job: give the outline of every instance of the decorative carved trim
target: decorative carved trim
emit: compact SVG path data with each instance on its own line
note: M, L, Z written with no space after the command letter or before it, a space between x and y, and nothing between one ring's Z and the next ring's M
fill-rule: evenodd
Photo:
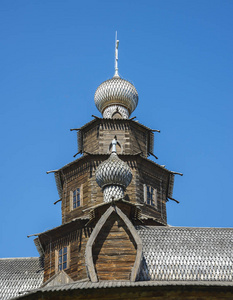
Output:
M130 281L136 281L136 278L139 271L141 262L142 254L142 241L133 225L125 214L119 208L115 206L116 207L110 206L97 223L94 229L91 234L86 246L85 257L86 262L87 272L92 282L98 282L98 278L96 272L93 260L92 249L93 244L104 225L113 212L117 213L117 214L122 220L125 224L129 230L136 244L137 248L136 258L131 272Z
M87 272L92 282L98 282L98 280L94 265L92 251L92 247L95 240L98 235L104 224L107 220L108 218L114 210L112 206L107 209L107 210L100 219L97 223L94 229L91 234L86 246L85 257L86 262Z
M142 256L142 241L133 225L125 214L117 207L115 207L115 209L117 213L121 218L124 222L128 228L133 237L135 242L136 242L137 248L137 252L135 261L131 272L130 281L136 281L137 274L138 274L141 262Z

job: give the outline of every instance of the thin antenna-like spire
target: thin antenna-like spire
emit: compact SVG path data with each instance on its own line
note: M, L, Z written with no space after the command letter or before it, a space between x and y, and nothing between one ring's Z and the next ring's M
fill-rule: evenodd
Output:
M118 52L119 40L117 40L117 32L116 30L115 43L115 72L114 77L119 77L118 70Z

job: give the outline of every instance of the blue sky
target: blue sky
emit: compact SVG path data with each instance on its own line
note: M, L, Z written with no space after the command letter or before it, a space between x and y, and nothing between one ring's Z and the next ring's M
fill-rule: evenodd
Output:
M73 160L73 155L77 152L76 135L69 128L79 127L91 120L91 114L100 115L94 104L94 93L100 83L114 75L114 42L116 29L120 40L119 51L119 72L122 77L133 82L139 92L139 104L133 115L142 123L153 129L160 129L161 133L155 135L155 153L159 158L157 162L165 165L168 169L184 173L183 177L175 176L174 198L179 200L180 204L171 201L167 203L168 223L175 226L218 227L232 227L233 193L232 159L233 147L232 131L233 65L233 42L232 38L233 18L233 2L224 0L207 0L109 1L54 1L50 0L30 1L3 1L1 2L0 21L1 60L0 83L1 116L0 121L1 197L0 257L38 256L32 237L28 240L27 235L45 231L61 224L60 203L53 205L58 196L53 175L46 175L47 170L57 169Z

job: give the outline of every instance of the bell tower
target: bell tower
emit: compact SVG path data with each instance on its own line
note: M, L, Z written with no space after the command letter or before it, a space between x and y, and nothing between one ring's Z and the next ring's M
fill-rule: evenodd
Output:
M35 241L38 251L44 256L45 272L44 281L53 280L58 276L65 276L63 279L69 282L87 278L94 282L101 280L128 280L135 281L140 271L140 265L142 253L142 245L135 226L139 225L162 226L167 226L166 204L167 200L172 197L174 178L175 174L147 157L154 156L154 132L159 130L153 130L129 117L138 105L138 93L133 84L118 75L118 54L119 40L116 39L115 52L115 72L113 78L105 81L98 86L94 96L94 100L97 108L101 112L102 117L94 116L93 120L79 128L70 130L77 130L78 150L79 158L64 166L54 172L57 187L60 198L62 215L62 225L40 234Z

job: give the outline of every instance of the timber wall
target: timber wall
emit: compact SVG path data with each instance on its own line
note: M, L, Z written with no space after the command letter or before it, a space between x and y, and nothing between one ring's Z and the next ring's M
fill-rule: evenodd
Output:
M90 126L82 130L83 142L83 151L89 152L93 154L110 154L109 146L116 134L118 142L122 145L117 150L118 154L135 154L141 152L143 156L147 157L148 153L148 149L149 137L150 135L148 130L136 124L130 122L126 120L123 122L118 122L115 120L103 120L100 123L90 127Z
M132 237L131 234L122 220L114 213L107 221L98 235L95 243L93 247L93 260L97 274L99 280L129 280L131 273L136 257L136 246Z
M87 214L86 209L94 206L103 203L103 194L101 189L96 182L95 171L98 165L109 157L106 155L97 155L95 156L89 155L84 158L86 159L81 159L63 170L62 174L63 182L62 213L62 222L63 224L83 215ZM148 215L148 216L156 218L166 223L166 197L168 186L169 173L151 162L138 156L120 155L120 158L126 162L131 168L133 176L132 181L125 191L125 195L127 195L130 202L144 204L141 208L143 213ZM157 190L157 207L152 207L144 202L144 184L150 185ZM81 206L77 208L73 209L72 204L72 191L78 187L82 187Z
M63 247L69 247L69 256L68 254L69 265L68 269L64 271L75 281L87 278L85 263L85 251L87 240L88 240L92 230L93 229L89 227L85 227L72 232L60 238L51 240L50 242L46 244L45 248L44 263L44 282L51 278L56 272L56 252Z

